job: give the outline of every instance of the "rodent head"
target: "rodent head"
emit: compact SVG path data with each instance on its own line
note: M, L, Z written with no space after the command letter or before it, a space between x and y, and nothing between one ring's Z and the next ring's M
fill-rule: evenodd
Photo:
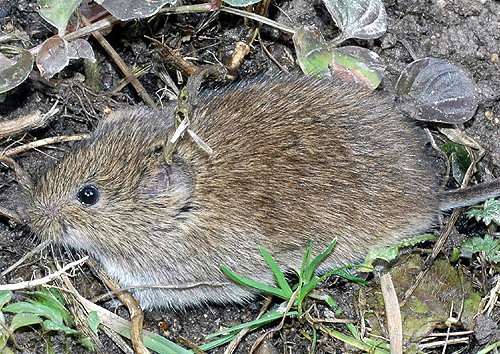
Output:
M30 194L27 210L30 226L39 237L79 249L87 250L99 258L117 256L139 255L151 249L155 227L162 227L164 231L174 226L176 220L189 202L190 190L190 177L188 169L178 157L170 166L164 162L161 151L161 143L171 126L163 113L139 110L117 112L100 124L89 139L80 143L57 164L51 168L38 180Z

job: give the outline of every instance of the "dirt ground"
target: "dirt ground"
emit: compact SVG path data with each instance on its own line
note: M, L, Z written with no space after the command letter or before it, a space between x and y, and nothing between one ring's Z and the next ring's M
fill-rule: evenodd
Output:
M447 59L464 67L477 83L480 105L473 119L465 124L466 133L480 143L486 152L476 175L478 181L500 175L500 22L500 2L489 0L399 0L385 0L388 17L388 31L381 39L370 41L350 40L344 45L359 45L377 52L385 62L387 70L382 89L390 94L400 71L413 60L411 50L416 57L433 56ZM38 109L46 113L57 99L61 111L48 127L1 142L3 148L42 138L91 131L105 109L140 103L140 99L129 85L119 92L111 93L121 78L119 71L96 43L92 42L100 68L98 94L87 88L90 71L80 62L73 63L48 84L34 75L14 91L5 96L0 105L1 120L11 119ZM137 21L115 27L107 38L129 66L142 66L159 61L153 57L153 45L143 35L159 38L164 35L166 43L179 49L184 56L197 58L196 63L224 62L231 54L237 41L246 40L251 31L241 18L226 14L190 14L166 17L161 15L150 21ZM146 313L146 329L160 333L177 342L183 338L198 344L203 342L203 336L220 328L250 320L257 315L262 304L261 300L242 306L215 306L178 312L164 312ZM272 2L269 17L281 22L295 25L314 25L330 40L339 33L320 1L296 0ZM28 34L27 48L36 45L52 35L52 28L36 14L36 1L0 0L0 26L12 26ZM11 228L6 221L0 224L0 272L12 264L37 243L28 229L21 227ZM310 328L299 321L288 321L281 331L272 336L264 353L307 353L310 349ZM45 353L45 340L53 342L55 353L84 353L82 348L61 336L40 340L41 333L26 331L16 335L21 353ZM292 70L299 70L293 59L293 46L290 37L263 26L262 35L264 45L282 65ZM34 177L62 156L69 144L64 144L29 152L17 157L16 161ZM359 321L359 286L333 281L325 286L334 296L349 318ZM277 68L256 40L251 52L239 70L239 78L248 78ZM20 189L15 182L15 175L3 167L0 174L0 204L15 209L19 204ZM44 258L35 258L0 280L2 284L44 275ZM104 287L89 273L74 279L82 295L90 299L104 292ZM319 333L316 353L342 353L355 351L325 334ZM481 229L462 217L445 250L445 255L466 235ZM152 69L139 79L155 99L163 84ZM477 343L472 337L470 345L449 346L447 354L463 349L462 353L477 352ZM262 331L247 336L237 352L245 354ZM480 284L475 283L483 297L493 285L492 276ZM111 341L102 335L108 353L121 353ZM471 264L466 272L472 280L481 270ZM167 332L161 331L159 323L167 324ZM115 311L127 317L123 307ZM498 307L492 317L499 321ZM318 315L327 309L318 305ZM426 244L427 253L433 244ZM224 352L222 347L213 353Z

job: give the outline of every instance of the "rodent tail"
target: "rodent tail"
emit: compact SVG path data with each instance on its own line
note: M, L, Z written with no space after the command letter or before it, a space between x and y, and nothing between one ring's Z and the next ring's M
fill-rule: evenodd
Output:
M460 207L470 206L478 203L490 198L492 198L500 196L500 177L490 182L483 183L470 187L443 192L440 194L440 210L447 210Z

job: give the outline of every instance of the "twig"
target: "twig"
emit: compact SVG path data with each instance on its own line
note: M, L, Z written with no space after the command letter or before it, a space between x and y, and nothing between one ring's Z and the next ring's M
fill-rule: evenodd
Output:
M241 341L244 337L250 330L249 326L239 332L237 336L229 343L224 352L224 354L232 354L237 348ZM267 310L272 302L272 297L267 297L256 319L259 319Z
M99 31L95 31L91 33L97 41L110 56L124 75L126 79L130 81L134 88L144 101L148 105L153 108L156 108L156 105L154 101L149 95L145 89L136 76L131 73L127 65L119 55L104 37ZM90 22L83 15L81 18L85 26L89 26Z
M188 61L177 51L171 48L167 45L153 38L148 36L143 36L150 40L159 48L160 48L159 53L166 61L187 76L191 76L194 75L200 71L200 68L194 64Z
M448 344L448 345L469 343L469 338L465 337L466 338L459 338L453 339L446 341L440 341L432 342L424 344L420 344L418 345L419 349L426 349L444 346L444 345Z
M284 312L281 320L279 324L276 326L267 331L256 340L253 344L249 352L251 354L255 352L255 351L261 344L270 334L275 332L281 330L287 317L287 315L294 304L299 292L300 288L297 288L293 293L288 301L287 306Z
M144 314L137 301L129 292L123 291L119 291L119 285L100 269L97 266L95 262L91 262L91 266L95 269L99 277L105 284L108 287L113 291L115 291L118 298L127 308L130 314L131 326L131 341L135 353L140 354L150 354L143 342L143 330Z
M237 71L243 62L245 58L250 52L250 45L244 42L239 41L235 43L235 48L231 57L227 65L226 66L228 71L233 74Z
M381 289L385 306L389 336L390 340L391 354L403 354L403 337L401 316L399 303L398 302L397 296L390 273L385 273L380 278Z
M496 284L491 290L489 294L489 298L488 302L484 308L483 313L486 311L487 315L490 316L493 309L498 300L498 295L500 292L500 275L497 275L497 280Z
M287 68L280 63L272 54L267 48L261 39L260 30L258 36L259 43L261 47L265 53L271 60L273 63L277 65L280 70L286 73L288 73L289 72Z
M11 284L0 285L0 291L8 290L12 291L31 288L45 284L46 284L52 281L68 270L72 268L76 267L82 264L90 257L86 256L74 262L68 264L59 270L44 277L38 279Z
M76 135L64 136L60 136L52 137L34 141L20 146L8 149L3 152L3 155L10 157L23 153L32 149L35 149L43 146L65 142L78 141L86 139L89 137L89 134L78 134Z
M23 224L22 217L16 212L12 210L10 210L1 206L0 207L0 215L3 216L18 225Z
M7 166L15 172L17 182L26 190L31 190L33 187L33 182L31 178L17 162L11 158L2 154L0 154L0 162L4 163Z
M220 11L248 18L267 25L280 30L291 34L295 34L295 30L287 26L260 15L246 11L238 9L225 6L221 6Z
M36 111L27 115L10 120L0 122L0 139L12 135L21 133L26 131L35 129L40 128L46 125L50 120L59 110L55 107L58 103L57 101L50 109L47 113L43 114L40 111Z
M36 253L43 251L51 242L52 241L43 241L43 242L36 246L36 247L25 254L17 261L6 269L0 275L2 277L6 275L12 271L17 268L28 259L30 258Z

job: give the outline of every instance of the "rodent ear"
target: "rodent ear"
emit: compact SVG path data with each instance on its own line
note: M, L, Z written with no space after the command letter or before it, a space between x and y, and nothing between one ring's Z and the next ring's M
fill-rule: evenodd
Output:
M138 193L147 197L154 197L163 195L167 194L170 187L170 177L171 169L168 165L156 162L152 162L148 167L145 172L140 182L139 181Z

